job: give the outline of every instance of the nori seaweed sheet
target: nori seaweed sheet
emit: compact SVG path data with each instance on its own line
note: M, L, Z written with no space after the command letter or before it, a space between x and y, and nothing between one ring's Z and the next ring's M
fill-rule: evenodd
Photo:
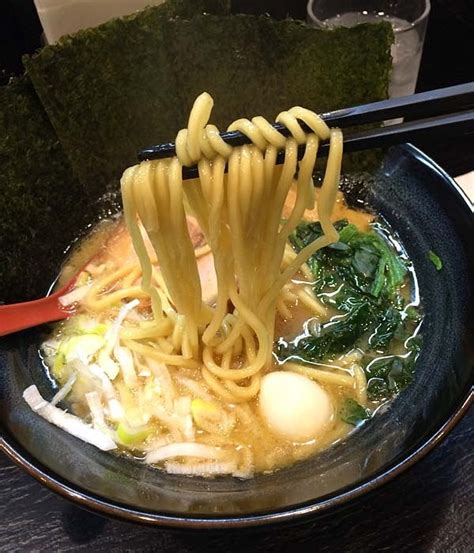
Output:
M167 3L71 36L25 60L28 75L0 89L0 212L2 216L0 224L0 302L22 301L43 295L59 268L65 251L85 225L94 221L110 200L101 201L105 192L115 190L123 169L136 161L136 151L143 146L172 139L179 128L183 127L195 96L204 90L211 92L217 100L212 120L223 127L234 118L262 113L271 119L282 109L298 104L322 111L386 97L391 64L390 47L393 36L390 25L378 24L323 32L291 20L277 21L261 16L229 16L229 0L168 0Z
M47 290L63 259L64 250L76 238L75 234L92 214L86 212L87 200L80 211L75 208L79 199L87 198L83 185L74 177L71 166L29 79L24 77L0 88L0 265L0 302L10 303L43 295Z
M44 108L37 95L29 76L25 75L0 88L0 249L0 303L10 303L32 299L44 295L58 271L64 259L64 252L89 224L120 208L116 198L106 183L93 180L94 172L86 169L101 161L100 144L98 157L94 148L80 147L86 178L81 182L75 175L70 161ZM101 92L102 79L107 76L120 82L122 76L120 67L108 67L106 62L97 72L97 65L90 66L93 55L103 44L100 32L86 31L71 39L67 37L61 41L62 46L52 48L59 57L70 55L70 48L84 48L86 69L83 76L79 67L76 77L81 91L83 83L94 91L97 107L92 107L91 95L85 96L76 116L80 119L81 113L89 119L83 122L89 130L94 124L93 113L99 118L99 130L102 116L116 122L126 119L128 110L133 108L133 103L120 104L121 96L115 85ZM115 36L108 36L107 47L117 44L126 48L130 45L138 53L144 39L146 48L154 27L154 17L191 17L197 13L229 14L230 0L170 0L158 9L146 10L139 15L140 29L133 33L135 16L114 21ZM134 103L145 101L150 105L149 97L142 98L139 84L134 90ZM113 139L112 153L122 152L123 144ZM127 19L132 30L130 36L122 35L121 31ZM42 50L45 60L53 53L49 47ZM69 113L63 111L60 115L61 122L68 121ZM115 111L104 110L109 100ZM50 85L55 89L60 86L59 81ZM95 72L99 81L90 80ZM58 103L55 108L61 110L62 104ZM139 124L134 116L132 124ZM91 138L88 132L83 139ZM120 138L125 142L125 132ZM130 157L125 163L134 162Z
M171 32L179 94L184 103L184 113L188 113L196 96L205 89L214 97L215 104L211 119L222 128L237 118L261 114L273 121L280 111L299 105L321 112L386 98L388 93L389 74L391 66L390 48L393 37L390 23L364 24L350 29L320 30L294 20L276 21L268 17L239 15L226 17L196 16L190 21L175 20L168 23Z
M214 10L218 13L228 11L228 2L215 0L203 0L193 3L177 0L155 7L149 8L127 17L115 19L96 28L87 29L63 38L59 44L42 49L38 56L25 63L38 93L79 178L98 195L111 180L117 180L125 168L136 161L137 144L168 139L179 117L180 107L175 100L177 86L173 72L173 60L167 49L168 39L162 30L164 22L177 16L189 17L194 13Z
M190 20L170 16L165 4L72 36L24 61L28 72L79 178L98 193L110 182L117 182L125 167L136 162L136 151L142 147L172 139L184 125L192 103L199 93L206 89L216 98L212 121L223 127L235 118L261 113L272 119L281 110L298 104L317 110L328 110L387 97L390 64L390 45L393 38L390 23L368 24L349 29L321 31L292 20L275 21L267 17L242 15L226 16L199 15Z

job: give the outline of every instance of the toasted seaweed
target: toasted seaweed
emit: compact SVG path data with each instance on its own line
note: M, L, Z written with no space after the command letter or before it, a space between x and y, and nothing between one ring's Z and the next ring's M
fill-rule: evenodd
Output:
M231 16L213 15L200 2L200 10L207 13L189 19L189 4L183 0L176 5L182 6L184 17L170 16L171 4L147 9L135 15L107 23L97 28L83 31L45 49L25 62L29 74L79 178L99 193L107 183L118 180L124 168L135 162L137 149L151 144L171 140L185 122L194 98L205 89L216 99L212 120L222 127L235 118L261 113L272 119L281 110L298 104L322 111L387 97L390 65L390 46L393 36L390 23L368 24L349 29L322 31L292 20L275 21L267 17L242 15Z
M143 97L140 83L130 83L128 100L123 103L120 88L127 65L115 66L100 49L104 47L116 52L130 48L138 55L142 46L161 45L161 36L154 37L156 25L160 18L191 17L197 13L229 14L230 0L169 0L158 8L144 10L140 14L116 20L104 26L105 30L80 32L75 38L65 37L58 46L44 48L41 54L48 79L37 74L37 80L43 82L47 90L40 101L28 74L0 88L0 183L0 304L31 299L44 295L57 273L64 258L64 252L78 236L79 232L100 216L118 208L115 198L109 194L107 174L120 175L115 164L111 172L107 162L123 154L123 166L133 162L135 146L129 135L138 125L140 139L147 119L154 123L150 131L150 140L167 119L168 112L159 101L154 103L147 94ZM71 84L79 90L78 103L70 105L55 92L61 87L62 75L55 73L57 59L74 57L79 52L83 53ZM83 133L79 123L84 125L83 139L89 145L79 144L77 157L73 149L77 146L77 134L69 138L67 130L70 117L77 122L76 132ZM148 70L148 76L161 64L157 48L147 59L154 66ZM106 119L111 123L111 134L106 134L102 125ZM155 78L156 96L160 97L160 80ZM74 160L82 181L77 178L70 159ZM134 104L146 103L146 110L134 109ZM150 117L150 111L157 107L158 118ZM120 120L125 126L125 132L120 133ZM168 121L177 115L171 110ZM100 86L105 82L111 85L105 89ZM137 116L138 111L145 117L140 120ZM60 130L61 142L54 127ZM169 136L165 128L162 139ZM97 137L92 130L96 127L98 131ZM115 30L108 35L109 26ZM70 156L65 155L64 144ZM92 95L84 93L90 88Z
M75 234L91 214L87 210L88 201L82 201L78 210L78 202L88 198L83 186L74 176L69 162L29 79L24 77L0 88L0 188L0 302L9 303L38 297L46 292L63 259L64 250L76 238Z
M240 16L227 17L199 16L189 21L178 20L169 22L177 76L179 100L183 102L183 114L188 113L196 96L206 89L215 99L212 121L222 128L237 118L261 114L272 121L280 111L295 105L301 105L319 112L323 112L387 98L391 64L390 46L394 38L390 23L364 24L350 29L318 30L299 21L290 20L276 21L268 17ZM344 168L349 171L370 170L378 164L378 152L345 155ZM200 46L205 37L206 47Z
M184 112L188 112L195 97L205 89L216 99L212 119L222 127L237 118L261 114L273 120L280 111L295 105L301 105L318 112L322 112L386 98L388 93L389 74L391 66L390 48L393 38L391 24L363 24L351 29L319 30L298 21L290 20L277 21L263 16L246 16L217 17L209 16L196 16L190 21L170 21L178 86L178 92L184 101Z
M196 13L208 12L225 13L230 9L226 0L201 0L193 3L183 0L173 0L126 17L115 19L96 28L84 30L62 39L59 44L44 48L34 59L26 59L25 64L38 93L79 178L96 193L100 193L109 182L116 181L127 166L134 163L137 145L156 140L167 140L174 132L182 109L175 99L177 85L173 70L174 61L167 50L169 38L164 31L164 22L178 16L189 17Z
M2 215L0 226L0 301L9 302L34 298L44 293L60 266L64 250L77 236L78 230L95 219L99 208L97 201L106 191L115 190L123 169L136 161L136 151L143 146L171 139L184 124L195 96L204 90L211 92L217 100L212 120L223 127L235 118L262 113L270 119L283 109L298 104L322 111L387 97L390 65L390 46L393 36L390 24L363 25L350 29L320 31L293 20L277 21L261 16L229 16L229 0L168 0L166 3L73 35L25 60L27 75L0 89L0 208Z

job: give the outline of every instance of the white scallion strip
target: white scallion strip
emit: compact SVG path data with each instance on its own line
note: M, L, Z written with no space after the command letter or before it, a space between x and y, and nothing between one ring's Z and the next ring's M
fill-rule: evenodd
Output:
M102 391L107 399L108 400L109 414L110 419L117 421L121 420L124 415L124 411L120 402L117 398L116 391L111 381L103 369L99 364L92 364L84 368L101 381L102 387Z
M179 415L187 415L191 413L191 397L189 396L181 396L177 398L176 398L174 402L174 411Z
M179 418L181 431L185 440L194 441L195 437L195 433L193 419L191 413L191 396L182 396L174 400L174 411Z
M190 414L183 417L182 420L181 428L183 435L186 440L194 441L195 437L195 432L193 420L192 416Z
M57 426L72 435L102 450L106 451L114 449L117 447L114 441L105 433L85 423L78 417L64 411L57 407L52 405L43 398L34 384L23 391L23 397L32 410L49 422Z
M114 380L120 372L120 367L110 356L105 350L100 350L98 357L97 362L101 367L109 378L110 380Z
M135 369L133 357L131 352L129 349L119 346L117 343L114 348L114 355L119 364L124 380L125 384L130 388L136 387L139 383Z
M221 459L227 455L227 452L217 447L191 442L183 442L181 443L173 443L162 447L148 454L145 459L146 462L151 464L160 462L171 458L180 457L191 457L215 460Z
M108 399L115 398L116 396L116 392L114 387L111 381L104 371L100 365L93 363L87 367L90 373L96 377L101 381L102 386L102 390Z
M58 298L58 300L61 305L65 307L81 301L87 294L92 284L86 284L75 288L71 291L64 295Z
M95 334L84 334L80 335L76 335L66 339L65 348L64 350L66 363L72 363L76 361L79 361L85 365L89 364L91 360L104 345L105 341L103 337Z
M109 418L115 421L123 420L124 413L122 405L118 399L114 386L102 367L98 363L94 363L85 368L92 374L101 381L103 394L107 399L109 410Z
M115 398L112 398L108 400L109 413L110 420L111 419L115 421L119 421L123 419L124 417L124 411L122 405L119 400Z
M174 380L185 387L197 397L207 401L212 401L216 398L211 394L201 385L197 382L191 379L184 376L176 375Z
M106 350L110 353L114 348L118 341L119 334L120 328L123 322L127 316L133 309L139 305L140 301L139 299L135 299L125 304L121 307L117 317L114 321L112 325L108 330L105 337L107 343Z
M180 418L174 413L171 414L161 405L158 404L153 406L152 413L155 418L164 426L165 426L170 433L172 437L175 442L180 442L184 440L181 430L183 426Z
M99 394L95 391L85 393L85 397L91 413L93 425L96 428L103 430L107 428L104 415L104 411L101 400Z
M75 382L76 382L77 377L76 373L72 373L64 385L54 396L51 401L51 405L55 406L67 396L71 391Z
M173 412L174 400L176 394L169 370L168 370L167 366L151 359L147 359L146 361L149 367L158 381L163 395L164 403L165 407L168 412Z
M237 470L236 462L206 463L201 463L185 464L174 462L165 462L165 470L170 474L201 476L206 476L218 474L231 474Z

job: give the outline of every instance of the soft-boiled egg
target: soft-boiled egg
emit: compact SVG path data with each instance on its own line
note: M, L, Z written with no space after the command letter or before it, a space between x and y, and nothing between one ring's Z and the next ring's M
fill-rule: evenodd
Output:
M262 418L272 433L282 438L295 442L305 442L320 436L326 429L333 418L333 407L332 402L328 394L319 384L300 374L283 371L277 371L266 374L262 379L259 397L259 407Z

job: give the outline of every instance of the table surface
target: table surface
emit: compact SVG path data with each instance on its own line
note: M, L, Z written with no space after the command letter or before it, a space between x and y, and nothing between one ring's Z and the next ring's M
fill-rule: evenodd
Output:
M388 484L366 496L351 509L332 518L293 529L260 530L244 534L200 532L196 533L179 533L106 519L82 510L52 493L14 465L4 456L0 454L0 552L27 551L80 551L84 550L125 551L129 550L182 552L195 551L313 551L326 552L405 551L456 552L463 553L474 550L474 527L473 488L474 460L472 446L474 439L474 408L464 418L441 445L413 467ZM449 6L463 3L434 0L420 73L418 90L424 90L474 80L473 66L466 52L473 51L473 29L463 25ZM453 176L474 170L474 136L444 142L418 144ZM273 6L281 6L286 3L275 0ZM301 12L301 3L294 0L292 7L298 5Z

